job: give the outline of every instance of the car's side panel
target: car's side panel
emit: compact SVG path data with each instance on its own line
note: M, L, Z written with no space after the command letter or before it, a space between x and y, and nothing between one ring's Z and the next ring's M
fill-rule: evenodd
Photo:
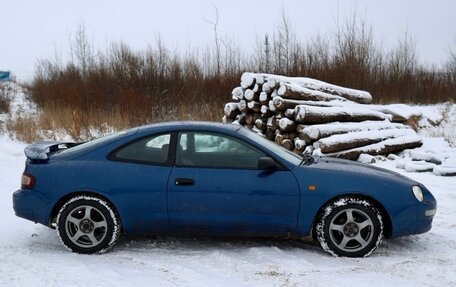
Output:
M177 167L172 170L168 185L168 209L171 226L176 229L190 229L210 231L243 232L249 232L256 231L268 233L278 233L293 232L296 227L300 201L300 194L298 184L293 174L289 171L281 170L271 172L258 170L203 168L193 168ZM194 180L194 185L175 185L178 178Z
M84 181L91 184L85 188L98 190L112 201L120 215L124 231L127 233L152 233L161 230L166 230L168 227L166 204L166 187L169 175L171 171L171 167L167 166L158 166L124 162L107 161L100 163L90 163L90 172L87 172Z
M121 218L124 232L130 232L147 233L168 228L168 223L166 209L166 186L171 169L169 166L158 166L102 160L73 160L56 162L48 164L29 165L29 171L38 178L34 189L30 191L40 201L33 206L33 213L34 221L47 225L50 219L52 208L60 199L68 194L86 192L101 195L113 203ZM26 189L23 193L28 193Z
M353 173L348 170L345 172L315 168L311 166L308 167L298 167L293 170L302 187L302 196L301 211L299 219L298 233L303 234L309 234L312 228L313 221L318 212L319 208L321 207L332 198L347 195L358 195L373 199L383 206L387 213L392 223L392 237L397 237L406 234L414 234L416 226L409 224L416 221L416 210L419 202L412 196L410 184L406 184L400 181L385 181L384 178L380 178L373 175L368 176L366 175ZM315 186L314 190L308 189L309 185ZM410 192L404 192L409 188Z

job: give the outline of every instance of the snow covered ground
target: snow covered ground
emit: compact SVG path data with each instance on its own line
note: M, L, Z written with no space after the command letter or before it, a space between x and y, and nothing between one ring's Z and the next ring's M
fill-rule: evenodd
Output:
M102 255L80 255L71 253L62 246L55 231L16 217L12 211L11 193L19 187L20 176L24 167L23 143L14 142L4 136L0 137L0 286L333 286L456 286L456 177L437 176L431 173L411 173L395 168L396 161L381 161L374 164L399 172L424 183L433 193L438 201L438 209L432 230L425 234L384 241L381 246L371 257L359 259L335 258L326 254L317 246L296 241L283 241L243 238L176 238L126 237L109 253ZM446 150L456 157L456 149L452 148Z
M318 246L297 241L285 241L245 238L186 238L124 237L112 251L103 255L80 255L71 253L62 246L55 231L16 217L12 209L11 195L19 186L25 159L23 151L25 144L11 140L6 136L0 134L0 286L331 286L456 286L456 177L436 176L432 172L414 173L396 167L401 160L376 161L375 165L397 171L423 183L433 192L439 203L432 230L425 234L384 241L371 257L359 259L335 258L324 253ZM448 146L447 140L455 146L456 130L456 104L442 104L437 106L419 107L427 115L434 113L447 115L437 128L419 122L421 136L445 136L446 142L441 138L423 138L424 145L416 151L430 153L456 167L456 148ZM12 116L23 114L31 115L36 114L36 108L25 100L23 93L18 93L11 104ZM7 115L0 115L0 125L4 124ZM58 135L58 139L65 139L65 135ZM405 152L402 156L406 158L411 156Z

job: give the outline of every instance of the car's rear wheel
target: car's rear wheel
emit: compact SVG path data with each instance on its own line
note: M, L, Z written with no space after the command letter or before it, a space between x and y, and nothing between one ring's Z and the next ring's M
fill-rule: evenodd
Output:
M322 248L327 252L335 256L352 257L359 257L368 256L377 248L381 241L383 236L383 222L381 214L375 206L367 200L351 197L345 197L334 201L324 207L316 226L316 236Z
M113 209L106 201L96 197L90 196L78 196L71 199L63 205L58 214L57 219L57 230L62 243L66 247L72 251L78 253L86 254L103 253L109 250L118 240L120 233L120 222Z

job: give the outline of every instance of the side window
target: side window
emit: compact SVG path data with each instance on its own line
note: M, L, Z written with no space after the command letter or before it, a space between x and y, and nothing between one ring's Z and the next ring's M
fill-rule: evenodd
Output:
M168 155L170 139L170 134L165 134L163 135L153 136L142 139L131 143L121 149L115 153L114 158L119 160L136 162L155 163L165 163L168 159Z
M258 159L266 155L251 146L236 139L223 135L212 133L184 132L179 134L178 145L176 157L176 164L183 166L203 167L222 168L254 169L258 169Z

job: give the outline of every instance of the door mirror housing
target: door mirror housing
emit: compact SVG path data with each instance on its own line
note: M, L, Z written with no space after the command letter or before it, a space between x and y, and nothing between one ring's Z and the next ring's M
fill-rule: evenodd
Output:
M260 170L271 171L276 170L278 167L277 163L270 157L261 157L258 161L258 167Z

